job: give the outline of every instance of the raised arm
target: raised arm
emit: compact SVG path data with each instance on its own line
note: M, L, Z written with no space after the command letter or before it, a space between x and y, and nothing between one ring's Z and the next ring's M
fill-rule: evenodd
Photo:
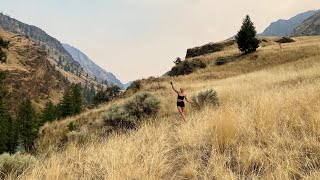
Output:
M170 82L171 85L173 90L177 93L179 93L174 87L172 82Z
M190 99L187 98L187 95L185 95L185 98L187 102L192 104L192 102L188 100Z

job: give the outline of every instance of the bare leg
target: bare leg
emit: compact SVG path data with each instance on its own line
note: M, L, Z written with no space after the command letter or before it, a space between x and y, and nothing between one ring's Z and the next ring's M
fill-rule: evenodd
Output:
M182 117L185 122L186 120L184 113L184 108L179 106L178 107L177 106L178 110Z

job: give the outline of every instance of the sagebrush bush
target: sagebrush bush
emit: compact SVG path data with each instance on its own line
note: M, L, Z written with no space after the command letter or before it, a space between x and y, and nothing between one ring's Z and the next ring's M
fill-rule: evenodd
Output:
M224 57L218 57L215 62L215 65L219 65L218 66L226 64L228 61L228 59Z
M137 94L133 97L133 98L124 103L124 110L131 116L138 120L146 116L149 116L157 114L160 108L160 101L152 95L149 93L145 92L141 92Z
M141 92L139 93L138 93L132 98L127 101L121 106L118 106L120 105L110 107L106 112L102 113L102 116L106 125L118 127L123 128L132 128L139 124L140 123L142 118L149 116L156 115L158 112L160 108L160 101L150 94L146 92Z
M194 59L192 60L186 60L182 61L174 66L168 73L169 76L173 76L186 75L190 74L198 69L201 69L206 68L206 64L202 61L199 59Z
M195 108L198 109L202 109L204 107L209 105L212 106L216 107L219 106L219 99L216 91L211 89L206 91L200 92L196 95L192 97L193 104L191 105Z
M132 117L127 113L124 110L122 106L120 106L116 105L109 108L106 112L102 113L102 118L103 118L106 125L111 126L122 128L132 128L134 127L136 122L133 117Z
M71 121L68 125L68 131L71 132L76 130L77 129L75 124L72 122Z
M282 37L282 38L274 42L281 43L291 43L296 41L294 40L289 37Z
M6 176L10 174L12 177L12 175L17 176L21 174L28 168L34 164L36 163L36 158L31 155L27 154L23 154L17 153L13 155L7 154L9 153L5 153L1 155L0 156L0 179L5 179Z

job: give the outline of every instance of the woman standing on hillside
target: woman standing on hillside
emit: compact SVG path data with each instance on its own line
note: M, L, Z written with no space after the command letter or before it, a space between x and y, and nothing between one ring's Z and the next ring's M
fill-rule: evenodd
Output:
M173 90L178 94L177 101L177 108L183 119L184 120L186 121L185 114L184 115L184 110L185 104L184 99L189 103L193 103L191 102L187 99L187 96L183 88L180 88L180 91L177 91L174 87L172 82L170 82L171 85Z

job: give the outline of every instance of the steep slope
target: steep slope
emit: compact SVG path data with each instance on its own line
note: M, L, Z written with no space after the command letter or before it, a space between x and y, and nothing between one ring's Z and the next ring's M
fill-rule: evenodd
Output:
M315 14L314 15L307 19L301 24L297 27L295 28L291 34L291 36L315 36L320 35L320 12L319 12Z
M95 64L93 60L92 60L85 54L78 49L70 45L66 44L62 44L65 49L70 53L74 60L75 60L80 63L80 64L84 69L87 72L92 76L97 78L98 80L103 81L107 80L109 85L111 85L113 84L118 86L123 89L123 85L122 84L116 77L116 76L111 73L106 71L96 64Z
M36 157L38 161L24 172L20 179L42 179L46 177L57 179L319 179L320 169L320 153L319 149L320 123L319 119L320 111L319 95L320 83L320 53L319 49L320 37L301 37L294 38L295 42L281 45L275 43L273 38L265 38L267 42L256 52L250 55L240 56L237 47L230 48L201 56L195 57L207 62L209 67L186 76L161 78L161 81L149 79L142 81L142 91L148 91L161 100L161 113L155 118L146 118L146 122L137 129L126 133L111 133L104 124L100 114L108 108L124 101L123 99L85 113L79 116L47 124L42 128L40 137L36 143L38 148L43 149L44 154ZM169 81L173 81L177 88L184 87L188 93L189 97L207 89L216 89L221 103L220 107L214 108L207 106L199 111L192 109L190 105L186 106L187 122L182 121L175 107L176 95L170 86ZM214 63L218 57L236 57L232 62L219 66ZM67 125L72 121L77 127L77 132L68 133ZM48 149L56 151L47 151L47 146L53 147Z
M47 52L48 59L52 65L58 66L57 70L61 72L71 83L93 83L98 86L99 82L95 82L94 77L87 77L86 73L78 62L73 59L71 55L67 52L59 41L46 33L46 32L39 28L38 27L26 24L8 16L0 13L0 27L7 31L11 32L16 34L16 38L23 37L27 39L30 39Z
M273 22L265 29L263 33L260 34L260 36L289 36L294 29L302 23L302 22L310 17L316 13L320 11L318 10L311 10L297 15L293 17L288 20L285 20L281 19L275 22Z
M9 90L9 104L12 111L15 112L20 104L25 98L29 98L33 100L33 103L38 110L47 102L51 101L55 103L59 102L65 89L71 86L70 84L65 78L48 60L46 51L41 48L35 43L29 39L23 38L17 39L15 34L6 31L0 28L0 36L10 41L10 46L6 53L8 54L7 63L0 63L0 70L8 72L5 82Z

